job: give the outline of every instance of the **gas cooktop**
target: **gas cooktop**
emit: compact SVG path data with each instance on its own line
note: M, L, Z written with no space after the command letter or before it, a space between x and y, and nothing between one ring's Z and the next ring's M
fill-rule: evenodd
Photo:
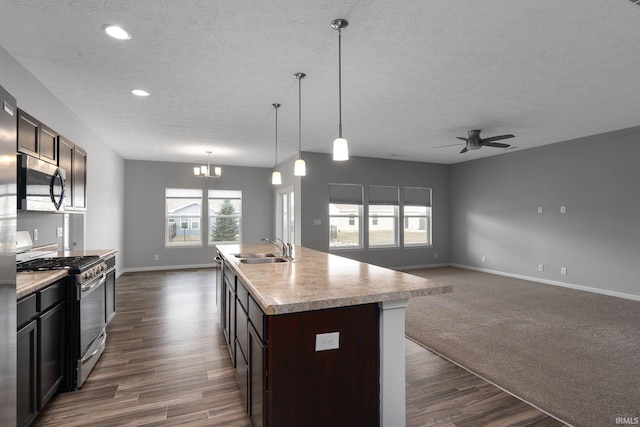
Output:
M65 269L72 273L79 273L99 260L99 256L84 256L62 257L52 257L38 258L22 262L17 264L17 272L34 271L41 271Z

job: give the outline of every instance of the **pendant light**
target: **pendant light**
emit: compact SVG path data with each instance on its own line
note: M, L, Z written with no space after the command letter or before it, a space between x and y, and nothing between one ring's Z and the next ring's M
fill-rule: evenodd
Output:
M333 161L344 161L349 159L348 147L348 143L342 134L342 105L341 88L342 88L341 81L341 31L348 26L348 21L345 19L334 19L331 24L332 28L338 31L338 47L339 52L338 59L339 71L338 75L339 79L339 137L333 141Z
M295 73L294 76L298 80L299 84L299 145L299 158L295 161L294 168L294 176L306 176L306 168L305 161L301 157L301 81L307 75L303 73Z
M275 110L275 153L274 170L272 173L272 185L278 185L282 184L282 180L281 173L277 169L277 161L278 159L277 154L278 132L278 109L281 105L277 103L272 104Z

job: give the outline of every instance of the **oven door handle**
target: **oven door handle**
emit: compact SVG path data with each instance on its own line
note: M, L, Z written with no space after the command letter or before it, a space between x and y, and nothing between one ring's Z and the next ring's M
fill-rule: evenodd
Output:
M90 359L100 351L103 347L106 341L107 337L106 331L103 330L101 333L102 337L102 340L96 347L95 344L92 344L92 347L95 347L95 350L90 354L84 356L81 361L81 364L83 364L88 360Z
M81 295L84 296L88 294L94 290L92 289L94 289L104 284L106 280L106 275L103 274L99 281L95 282L95 281L90 282L81 286Z

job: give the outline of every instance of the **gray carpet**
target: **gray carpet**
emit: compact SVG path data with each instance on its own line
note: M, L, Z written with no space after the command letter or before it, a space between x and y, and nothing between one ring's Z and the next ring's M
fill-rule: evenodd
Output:
M453 285L454 293L410 299L406 317L406 335L427 347L567 423L576 426L616 426L616 417L640 417L640 302L611 297L518 279L450 267L406 271L439 282Z

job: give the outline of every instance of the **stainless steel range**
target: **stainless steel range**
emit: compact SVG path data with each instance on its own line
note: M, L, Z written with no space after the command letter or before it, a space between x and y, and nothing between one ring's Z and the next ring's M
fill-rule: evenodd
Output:
M69 271L70 283L68 297L69 329L69 364L66 390L74 390L80 388L104 351L107 337L106 326L115 311L115 300L110 300L109 292L105 289L105 285L108 280L115 280L115 255L105 259L98 256L77 256L75 257L62 257L40 258L20 263L17 267L18 271L38 271L60 269L65 269Z

